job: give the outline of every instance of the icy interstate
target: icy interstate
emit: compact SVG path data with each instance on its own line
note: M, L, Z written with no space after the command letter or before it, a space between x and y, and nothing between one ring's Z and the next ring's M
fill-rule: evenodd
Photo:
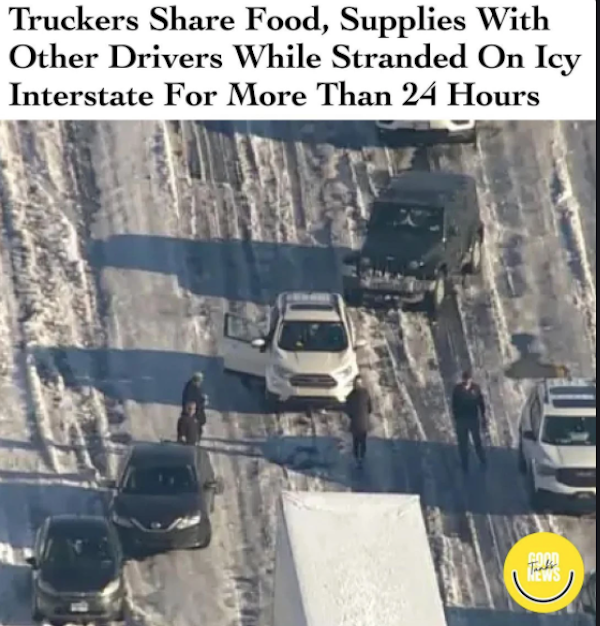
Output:
M537 616L523 613L509 599L502 582L502 564L508 549L523 535L545 529L563 533L581 548L589 568L595 565L596 519L532 515L516 460L516 424L528 377L544 375L549 362L566 364L572 372L596 376L596 123L548 122L490 124L482 130L478 147L382 148L370 123L164 123L160 122L2 123L0 129L2 239L0 262L0 626L30 626L29 573L24 563L36 526L49 512L101 511L107 495L97 487L129 442L173 438L181 386L193 370L204 369L212 405L206 443L227 486L216 511L214 541L208 551L170 554L127 566L136 623L142 626L270 626L275 499L281 488L420 493L427 508L427 528L450 626L576 626L576 615ZM357 327L370 344L363 357L367 380L376 401L376 423L369 460L361 476L352 469L340 416L316 417L315 431L292 415L265 415L259 391L246 381L222 373L217 351L224 310L247 312L259 317L280 289L339 289L341 251L353 245L371 198L392 173L410 167L464 171L476 177L487 234L483 281L460 291L435 330L416 315L357 313ZM446 401L448 388L463 367L471 365L491 404L490 469L486 478L461 478Z

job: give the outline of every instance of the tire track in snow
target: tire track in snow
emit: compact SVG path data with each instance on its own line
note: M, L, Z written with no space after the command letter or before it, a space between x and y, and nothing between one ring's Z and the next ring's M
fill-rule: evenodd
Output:
M105 376L93 381L121 412L118 426L127 418L128 433L111 428L111 437L120 442L159 439L165 433L165 407L172 398L170 384L179 384L174 373L153 363L161 350L167 363L170 358L176 371L182 358L188 359L187 328L174 278L155 276L148 272L139 272L133 280L129 274L112 267L156 267L155 255L159 255L165 274L176 274L181 260L174 247L161 248L160 244L168 235L177 234L176 207L172 207L169 171L163 157L165 151L161 124L151 122L99 123L89 146L89 157L97 195L93 200L102 204L102 211L89 223L91 258L96 268L106 268L98 282L107 306L105 312L106 345L89 356L84 377ZM219 535L216 531L212 547L200 552L185 551L160 555L141 563L131 562L127 568L127 579L136 620L148 624L187 624L196 619L221 620L225 625L227 616L221 570L223 553ZM150 361L151 388L148 396L148 376L140 376L136 369L146 367L146 360ZM131 238L124 257L119 257L119 239L124 236ZM190 572L203 580L199 586L190 576Z
M401 471L407 477L410 492L420 493L424 498L425 516L442 594L446 605L473 605L474 593L469 581L473 566L469 564L464 546L464 536L456 532L457 525L448 522L453 516L439 506L442 502L432 469L435 462L431 451L422 446L423 453L415 453L414 448L392 445L392 462L397 464L399 459L405 460ZM375 348L381 370L386 373L381 376L394 391L391 409L384 413L386 422L390 424L394 439L427 442L427 434L423 428L422 414L423 410L420 394L413 394L411 384L415 374L414 363L400 341L401 329L397 319L395 324L394 314L372 317L372 341L379 337L379 348ZM361 219L367 218L368 206L378 186L384 186L389 175L410 165L414 156L412 152L404 156L401 151L387 152L385 160L377 158L377 152L370 150L367 159L356 160L352 163L359 194ZM365 161L373 163L373 168L363 166ZM369 170L375 168L375 178Z
M525 395L519 381L510 381L505 378L503 367L512 356L509 341L508 325L503 309L503 300L493 278L491 250L487 250L484 256L486 290L475 289L459 290L458 296L459 311L475 371L479 371L480 379L488 381L486 386L493 417L492 444L515 449L517 422ZM496 204L495 199L487 197L493 185L486 172L484 153L477 160L466 148L454 147L449 150L438 150L438 161L444 168L476 175L481 196L480 201L487 232L486 250L494 240L498 222L487 214ZM515 541L526 534L542 531L561 532L565 527L565 519L529 514L521 514L511 519L503 515L494 520L495 533L502 560ZM496 493L510 493L517 497L524 509L530 508L524 496L523 482L517 471L515 458L513 471L500 475L501 483ZM480 332L490 322L482 323L482 318L489 318L493 311L492 318L499 329L498 333ZM515 493L514 486L515 480L521 486ZM539 617L542 622L547 618ZM506 197L505 190L502 197Z
M572 183L568 164L568 156L565 138L563 134L560 122L554 122L554 137L552 143L553 167L554 176L551 183L552 191L553 206L558 227L562 236L561 239L566 253L567 263L578 289L579 300L578 305L585 319L588 330L590 343L593 347L592 353L594 371L596 366L596 293L595 276L592 272L587 253L582 216L583 211L578 201Z
M60 124L21 122L12 126L13 133L6 124L4 130L5 151L12 153L12 167L7 168L8 175L20 168L21 173L8 182L13 209L4 214L11 240L20 242L13 249L14 274L22 311L22 331L25 343L30 395L34 403L32 421L34 439L44 445L46 460L53 469L58 470L62 461L56 456L61 451L75 454L80 471L102 471L106 456L96 454L82 435L79 421L93 423L99 408L96 395L92 393L87 401L75 407L75 397L66 391L59 366L44 354L44 349L53 345L90 344L95 323L95 303L88 288L85 266L79 249L77 226L75 220L77 192L69 189L68 181L61 174L62 145ZM72 419L68 416L73 412L80 419Z
M256 222L253 209L244 193L244 180L235 139L226 133L210 133L203 127L198 127L202 144L198 152L210 160L210 165L203 165L204 171L210 171L212 178L207 181L218 188L218 232L222 246L221 266L223 270L222 282L233 297L225 303L226 309L235 314L248 315L249 310L240 300L260 300L263 293L259 261L255 256L253 245L253 226ZM231 458L238 486L238 504L241 532L244 539L241 551L242 571L233 573L238 592L241 624L245 626L257 626L261 624L272 593L270 582L272 565L267 557L273 550L273 538L269 531L274 515L274 502L266 497L266 493L280 492L281 484L281 472L264 466L258 457L243 463L236 455ZM255 396L260 392L253 383L247 383L244 394L256 408L256 414L223 414L228 438L231 442L267 440L277 428L273 417L260 414L263 403ZM237 386L240 382L234 377L225 373L227 386ZM218 233L207 233L212 237Z
M474 319L464 315L463 289L458 288L447 304L448 310L441 321L448 326L443 331L438 353L446 363L441 369L446 386L446 396L450 395L458 371L463 368L474 369L483 384L487 377L477 365L473 351L474 339L481 338L489 344L486 353L489 357L490 351L498 353L495 340L498 336L495 319L489 315L490 307L479 307L477 318L477 331L471 334L471 342L465 321ZM530 516L515 523L505 515L493 516L489 514L468 513L469 520L479 539L477 544L482 570L486 570L488 585L493 592L492 605L507 611L514 607L501 583L504 558L516 540L527 534L541 530L538 518ZM459 146L436 148L427 151L431 166L436 169L464 172L459 164L451 162L461 154L472 154L472 149ZM507 508L514 498L513 483L519 478L515 468L512 475L514 480L506 480L508 475L499 468L494 472L493 459L489 470L495 483L494 496L489 501L491 506L504 500ZM495 392L496 384L482 385L488 398L490 417L496 417L503 404ZM478 498L471 501L478 508L485 507L488 494L482 493L483 501ZM488 365L490 371L502 371L502 361L498 360ZM496 423L490 430L491 445L499 445L494 436ZM526 508L523 495L514 502ZM491 480L489 475L486 482L490 485ZM490 565L495 569L490 572Z
M596 141L597 132L596 121L584 121L580 122L558 122L557 134L561 138L557 145L563 154L561 165L566 171L564 178L570 181L569 186L574 194L574 202L579 208L579 219L582 224L583 235L594 286L596 282Z
M36 261L31 251L30 240L24 214L28 201L26 191L21 188L17 180L8 180L8 175L20 176L21 180L26 180L23 161L20 157L20 149L16 141L12 123L3 122L0 129L0 154L1 158L0 177L0 187L2 211L3 239L12 265L12 279L15 298L18 306L18 329L20 337L15 337L15 344L20 347L19 363L27 405L28 422L32 444L40 446L40 451L45 464L52 471L57 471L58 465L55 449L46 442L54 440L49 427L47 414L40 388L40 383L35 367L27 353L27 349L32 340L32 318L36 315L38 291L30 282L30 274L35 271ZM15 167L21 171L17 175L14 171Z

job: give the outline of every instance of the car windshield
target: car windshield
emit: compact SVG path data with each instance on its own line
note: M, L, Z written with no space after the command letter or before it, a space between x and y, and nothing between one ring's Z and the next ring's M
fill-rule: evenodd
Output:
M133 467L129 469L126 475L122 492L129 495L162 496L188 494L197 491L198 485L194 468L188 465L174 465L163 467Z
M95 568L100 567L105 568L113 566L116 559L114 547L106 529L98 528L81 530L74 527L54 528L49 531L42 561L47 567L74 568Z
M596 417L547 416L545 419L542 436L542 443L553 445L568 446L596 446Z
M281 350L292 352L342 352L348 348L348 338L343 324L339 322L313 322L289 321L284 322L280 333L278 345Z
M443 210L435 208L402 206L390 203L378 203L377 207L373 214L370 226L379 231L383 230L400 231L404 232L409 231L440 233L443 231Z

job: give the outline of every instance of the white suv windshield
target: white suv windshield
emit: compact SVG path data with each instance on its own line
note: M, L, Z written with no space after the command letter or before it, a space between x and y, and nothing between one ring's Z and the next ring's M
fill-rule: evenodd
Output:
M553 445L570 446L596 446L596 417L547 416L545 419L542 436L542 443Z
M285 321L282 326L277 346L282 350L292 352L342 352L348 348L348 340L344 325L340 322Z

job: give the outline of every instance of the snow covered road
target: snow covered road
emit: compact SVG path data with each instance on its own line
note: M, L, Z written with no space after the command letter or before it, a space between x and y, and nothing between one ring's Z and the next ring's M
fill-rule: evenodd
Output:
M291 484L292 488L420 492L427 507L427 523L450 626L547 626L567 624L568 616L537 617L519 612L502 587L503 557L520 536L543 529L564 533L583 549L588 565L595 565L596 520L531 515L516 463L516 426L527 378L544 375L550 362L565 363L576 373L595 376L596 333L595 123L495 123L483 131L478 147L382 148L369 123L3 123L0 127L0 200L3 228L0 274L0 626L29 625L25 550L31 546L32 530L48 512L73 509L99 510L105 502L97 480L111 471L128 442L173 438L181 386L195 369L205 371L211 404L206 444L227 487L218 502L213 543L207 551L171 554L127 566L137 622L150 626L270 626L274 509L278 490ZM376 402L377 423L365 472L357 476L347 456L343 423L337 416L315 419L314 429L295 415L268 416L252 383L222 373L217 349L226 310L264 317L265 307L281 289L339 289L341 250L352 247L371 198L393 172L409 167L463 171L476 176L487 233L484 280L459 292L434 331L417 315L356 313L359 333L370 342L363 359ZM472 366L491 403L490 473L464 481L459 471L447 404L447 390L463 367Z

